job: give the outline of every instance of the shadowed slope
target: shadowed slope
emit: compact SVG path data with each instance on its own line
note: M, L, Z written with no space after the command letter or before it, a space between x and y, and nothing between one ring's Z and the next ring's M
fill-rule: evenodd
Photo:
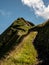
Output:
M42 24L36 26L29 30L32 31L33 30L38 32L38 33L34 41L35 42L33 42L35 47L38 52L38 56L39 60L42 60L43 61L41 65L49 65L49 19L48 21ZM39 63L39 65L40 65L40 64Z

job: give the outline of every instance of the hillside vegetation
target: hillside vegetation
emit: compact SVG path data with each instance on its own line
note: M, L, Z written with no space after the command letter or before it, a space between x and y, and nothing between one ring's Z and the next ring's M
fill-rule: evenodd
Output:
M0 65L48 65L49 63L49 19L48 21L43 23L44 24L35 25L30 22L23 19L23 18L19 18L13 22L0 36Z

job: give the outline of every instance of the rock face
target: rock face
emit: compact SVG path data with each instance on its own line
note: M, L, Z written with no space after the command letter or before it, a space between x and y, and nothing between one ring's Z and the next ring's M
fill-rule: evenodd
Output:
M13 22L8 28L8 29L5 30L0 36L0 65L44 65L42 64L48 65L49 63L49 19L48 21L43 23L43 24L36 25L36 26L32 23L23 19L24 18L19 18Z

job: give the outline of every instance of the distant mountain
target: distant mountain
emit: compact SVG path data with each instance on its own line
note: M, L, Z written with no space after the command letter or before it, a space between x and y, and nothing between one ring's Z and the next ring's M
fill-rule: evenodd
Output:
M49 20L43 23L44 24L35 25L32 23L22 18L19 18L13 22L0 36L0 65L49 65Z

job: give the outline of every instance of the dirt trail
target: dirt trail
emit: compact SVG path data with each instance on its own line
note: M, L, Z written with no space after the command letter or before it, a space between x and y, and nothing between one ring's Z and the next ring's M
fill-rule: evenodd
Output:
M30 36L31 35L33 36L32 43L33 41L34 40L36 35L34 36L32 35L33 33L37 34L37 32L30 32L29 35L25 36L21 42L20 41L19 45L14 47L15 48L12 52L11 50L9 54L7 57L8 59L9 56L13 56L16 51L16 55L17 54L22 50L23 46ZM24 43L24 44L23 45L23 43Z

